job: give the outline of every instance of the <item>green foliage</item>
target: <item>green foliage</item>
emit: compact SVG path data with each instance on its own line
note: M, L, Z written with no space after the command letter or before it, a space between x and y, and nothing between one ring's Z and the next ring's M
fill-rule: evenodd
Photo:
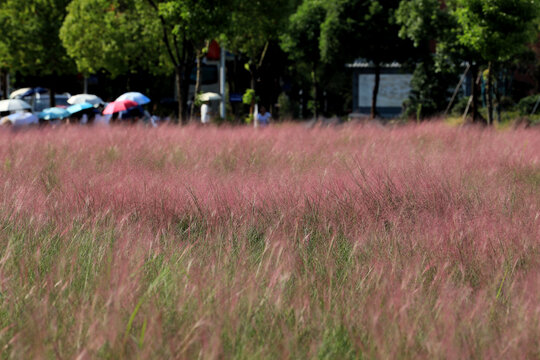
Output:
M399 37L412 40L415 47L419 49L422 57L431 56L430 46L430 42L434 41L436 46L435 64L438 70L445 69L449 66L453 66L453 63L459 63L470 55L470 50L466 49L457 41L457 33L459 30L459 25L456 18L450 10L454 5L455 1L450 1L446 2L447 7L441 7L440 0L402 0L395 14L397 24L401 26L399 30Z
M71 0L5 0L0 3L0 32L2 36L0 43L0 65L24 74L45 76L50 75L58 75L75 72L75 66L68 56L59 39L59 31L66 13L66 7Z
M254 89L247 89L242 98L243 103L247 105L251 105L259 101L259 98L257 97Z
M325 62L332 63L338 63L351 62L358 58L362 58L370 61L378 73L382 64L395 61L403 63L416 55L410 39L403 39L398 36L400 26L396 23L395 14L400 2L399 0L381 1L339 0L327 4L327 16L321 27L320 52ZM374 91L371 113L375 117L377 104L377 93ZM379 77L375 76L374 90L378 88Z
M469 99L469 97L462 97L456 101L452 107L451 114L458 117L463 115L467 106Z
M298 112L298 110L293 102L286 93L281 93L278 97L277 104L278 102L279 112L280 118L293 118Z
M79 70L86 75L105 69L114 76L126 73L138 67L149 70L153 73L166 73L171 71L171 61L166 55L161 39L161 24L146 0L131 0L127 1L119 0L110 1L106 0L73 0L68 7L68 13L60 32L60 37L69 54L75 61Z
M294 61L296 71L301 72L312 87L312 99L308 103L308 107L317 117L319 108L320 94L319 94L321 79L325 71L324 61L321 57L320 47L321 35L321 26L326 17L327 11L325 2L318 0L305 0L297 9L295 13L291 15L287 29L280 38L282 49L288 54L290 59Z
M326 12L325 3L319 0L305 0L296 11L289 19L289 25L287 30L281 37L281 46L289 55L292 60L306 62L310 64L310 68L316 67L317 64L321 62L321 57L319 47L321 26L326 16Z
M328 4L328 14L321 28L321 42L320 47L323 58L327 61L337 58L347 61L351 61L357 58L363 58L376 63L381 63L407 60L413 52L411 41L402 39L398 36L400 27L396 22L395 13L400 3L400 0L382 1L340 0Z
M512 110L515 106L516 105L514 101L511 97L507 96L502 96L499 103L501 110Z
M286 23L287 15L291 10L292 5L290 1L284 0L265 1L235 0L230 11L230 20L221 33L220 39L229 50L245 55L248 59L248 67L250 70L259 67L264 59L266 47L269 41L277 40L279 35L280 31Z
M445 23L441 21L444 13L441 9L440 0L403 0L400 4L396 12L396 22L402 26L399 32L399 36L403 38L410 38L416 47L421 46L426 40L438 38Z
M174 36L176 40L184 42L183 47L191 43L197 48L202 51L206 45L206 40L211 40L219 36L226 26L231 21L230 14L235 5L233 0L170 0L166 1L156 1L159 10L158 12L165 20L171 28L171 32Z
M434 115L445 110L451 95L452 86L456 83L456 74L450 71L437 71L433 62L428 58L423 62L419 62L416 67L411 82L411 91L407 103L405 115L410 117L415 116L419 119Z
M454 13L461 28L457 39L465 46L479 53L485 61L505 61L526 50L526 45L533 40L537 32L539 5L536 0L457 0L457 6Z
M532 112L536 104L540 99L540 94L535 94L537 95L533 95L523 98L518 102L517 107L518 110L521 115L531 115ZM540 112L540 106L538 106L536 110L536 113Z

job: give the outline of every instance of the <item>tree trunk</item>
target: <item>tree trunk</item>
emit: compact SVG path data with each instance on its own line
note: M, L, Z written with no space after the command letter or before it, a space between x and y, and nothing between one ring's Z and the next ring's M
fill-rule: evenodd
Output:
M197 98L198 95L200 91L201 83L201 68L202 54L203 53L198 50L197 52L196 63L197 70L196 75L196 82L195 86L193 102L191 108L190 117L190 121L192 121L194 117L196 105L195 105Z
M193 68L193 64L194 58L189 56L189 60L184 64L184 70L182 74L182 97L181 95L182 102L182 106L183 110L181 120L183 125L187 124L188 116L189 116L188 111L187 104L189 95L190 81L190 75Z
M182 78L181 80L182 74L182 70L179 66L175 67L175 82L177 94L178 108L178 112L177 117L174 121L176 124L181 123L183 111L184 111L184 108L182 100L183 91L182 90Z
M7 83L6 78L7 76L7 72L3 70L0 70L0 87L1 99L7 99Z
M318 86L315 71L313 68L312 72L313 92L313 98L314 96L313 103L313 114L315 121L317 121L319 116L318 109L318 97L319 99L318 92Z
M250 114L249 112L250 117L252 117L255 124L256 119L255 121L256 114L254 114L254 110L256 101L256 93L257 95L256 88L256 71L255 69L251 69L250 74L251 78L250 81L251 87L254 91L254 96L253 96L250 108Z
M478 86L477 81L478 83L479 70L477 65L471 62L471 100L472 98L471 105L471 115L474 123L475 122L481 119L480 115L478 111Z
M6 70L5 69L2 73L2 80L3 88L1 89L3 94L3 99L7 99L9 98L8 94L9 90L8 77L8 71Z
M491 60L488 64L488 74L486 87L487 93L487 97L488 117L488 125L492 125L493 123L493 106L492 85L492 63Z
M377 98L379 90L380 80L380 74L381 70L380 63L376 61L375 66L375 79L373 91L372 95L371 112L371 119L373 119L378 115L377 108Z
M55 93L54 86L50 86L49 91L50 106L51 108L56 106L55 95Z
M498 70L496 66L494 66L494 74L496 74L494 80L494 91L496 103L496 107L495 107L497 115L497 122L501 123L501 98L499 88L498 75L497 77L498 71Z

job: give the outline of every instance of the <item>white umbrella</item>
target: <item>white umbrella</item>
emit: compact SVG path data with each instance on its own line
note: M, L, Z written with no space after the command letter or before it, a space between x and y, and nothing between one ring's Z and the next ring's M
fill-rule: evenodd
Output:
M150 103L151 101L150 99L141 93L137 92L129 92L122 95L115 100L115 101L119 101L130 100L135 102L140 105L144 105Z
M31 109L31 106L26 102L22 100L18 99L11 99L7 100L4 100L0 101L0 112L17 111L23 110L27 110Z
M39 122L38 118L34 115L32 113L26 112L20 112L9 115L3 118L0 122L3 125L8 123L14 126L23 126L27 125L38 124Z
M104 103L102 99L99 97L95 95L89 94L80 94L70 97L67 101L68 103L74 105L74 104L78 104L89 103L95 106L99 105Z
M22 88L12 92L9 97L11 99L15 99L21 96L31 90L33 89L31 88Z
M198 99L201 101L208 101L221 100L221 96L219 94L211 92L206 92L208 93L204 93L198 96Z

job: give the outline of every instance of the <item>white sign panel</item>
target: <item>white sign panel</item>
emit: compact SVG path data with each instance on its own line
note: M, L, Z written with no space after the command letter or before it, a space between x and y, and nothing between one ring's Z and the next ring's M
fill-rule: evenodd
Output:
M412 74L380 74L380 82L377 100L377 107L401 107L404 101L408 98L410 91L410 82L412 78ZM375 77L375 74L359 74L359 107L371 107L372 95Z

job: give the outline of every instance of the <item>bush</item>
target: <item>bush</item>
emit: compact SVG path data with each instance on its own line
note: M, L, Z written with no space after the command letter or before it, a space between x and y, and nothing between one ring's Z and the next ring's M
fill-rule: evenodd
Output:
M289 97L286 93L281 93L278 98L277 101L279 110L279 114L280 118L293 118L295 113L293 104Z
M242 98L243 103L247 105L251 105L253 103L257 103L259 100L259 98L256 94L254 89L247 89L245 93Z
M462 116L465 111L466 108L469 100L469 97L463 97L456 101L452 107L451 114L454 116Z
M513 99L511 97L507 96L502 96L500 102L500 107L501 111L505 111L512 110L515 105L515 103Z
M411 91L409 97L406 102L404 114L408 117L413 117L419 119L431 116L443 111L446 107L451 93L451 89L455 86L457 75L450 69L443 71L436 71L431 59L418 63L414 71L411 83Z
M540 97L540 93L536 95L528 96L520 100L517 106L518 110L521 115L530 115L532 112L536 103ZM536 111L540 110L537 107Z

